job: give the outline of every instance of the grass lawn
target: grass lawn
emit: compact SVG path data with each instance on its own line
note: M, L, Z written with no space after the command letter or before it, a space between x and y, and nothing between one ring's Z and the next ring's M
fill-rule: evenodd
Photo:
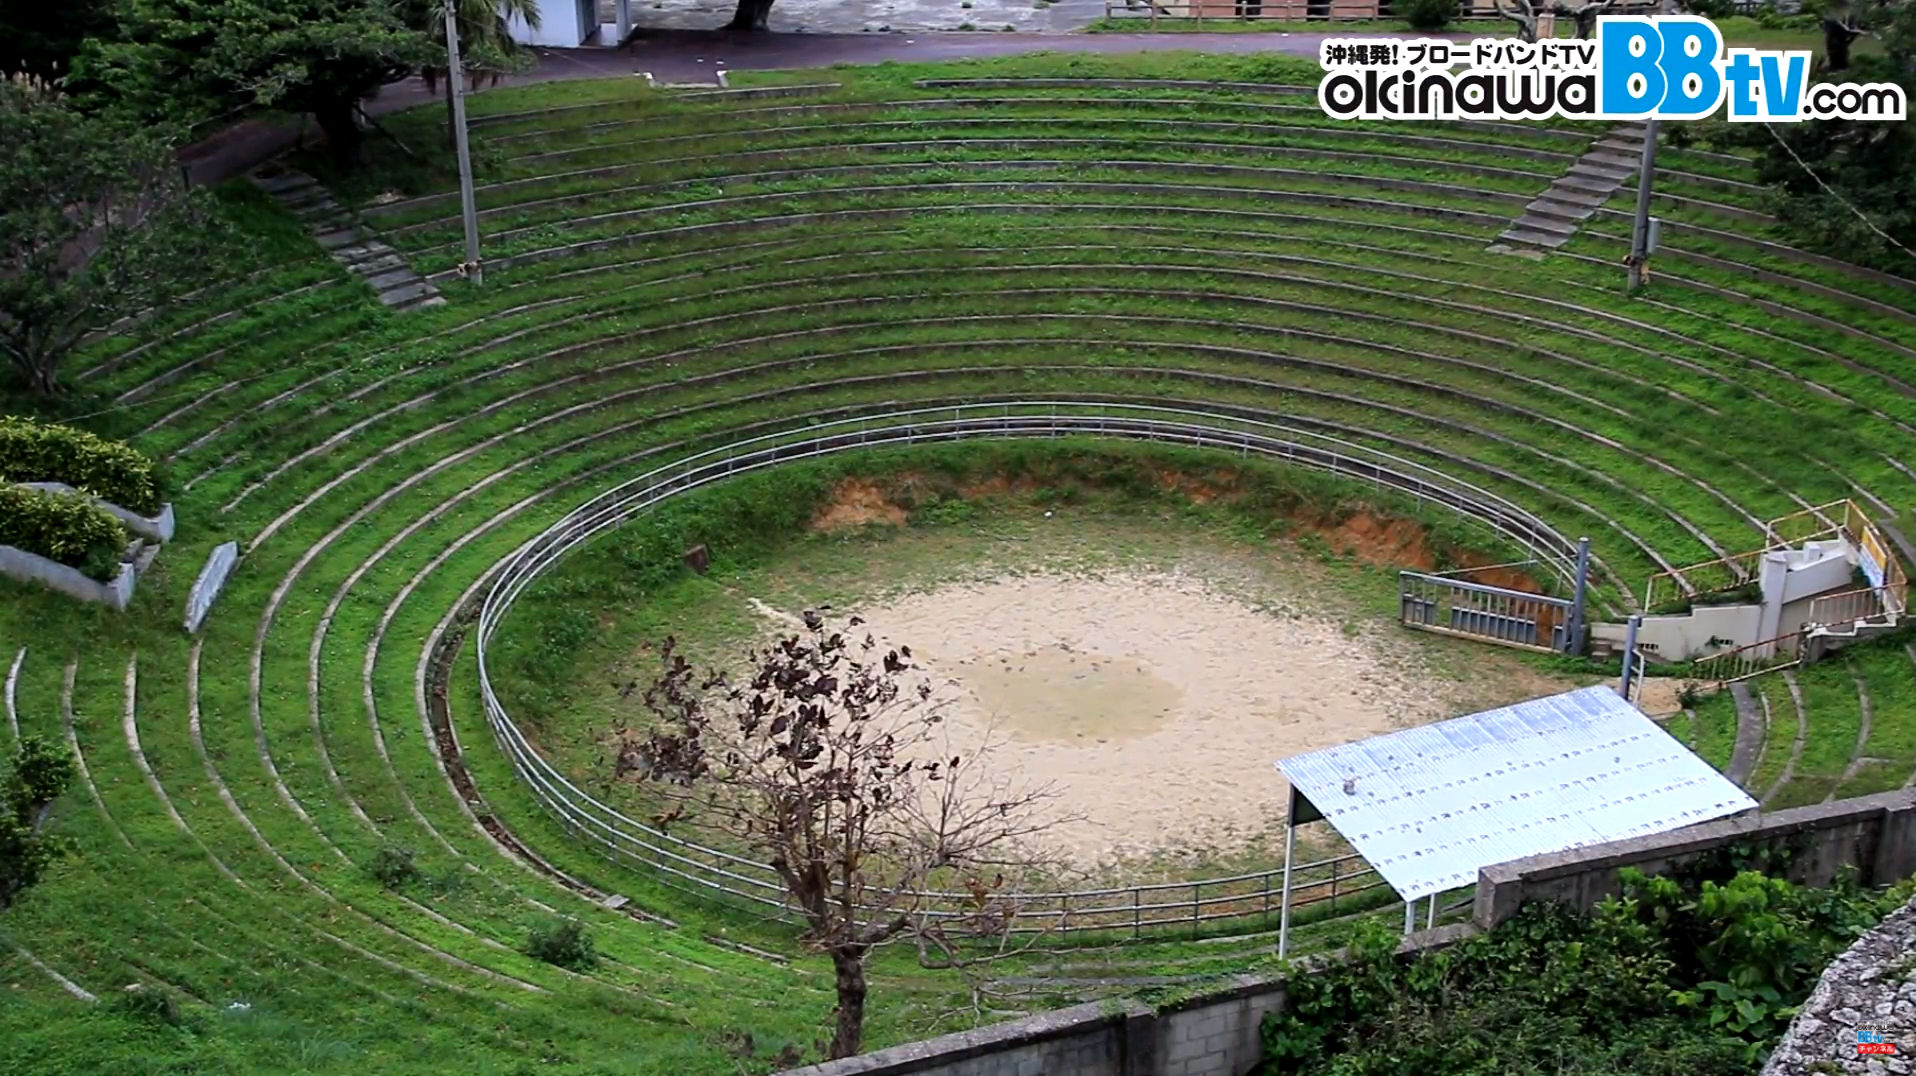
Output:
M702 448L915 408L1174 416L1205 466L1239 463L1248 429L1290 448L1295 498L1236 512L1169 502L1045 504L1078 533L1053 545L1032 492L912 508L903 531L806 534L832 483L795 465L724 483L614 531L514 610L493 656L562 764L582 774L638 644L669 625L720 648L757 624L732 587L781 606L928 585L1016 559L1067 568L1203 565L1274 601L1310 591L1334 655L1386 640L1462 710L1601 671L1397 634L1393 571L1412 551L1390 544L1370 567L1336 558L1325 526L1270 527L1351 500L1418 522L1434 542L1506 560L1591 536L1598 617L1622 617L1650 575L1751 547L1766 520L1835 500L1916 505L1907 449L1916 431L1916 288L1792 249L1746 190L1747 160L1673 151L1664 243L1650 288L1623 293L1628 216L1604 206L1563 249L1536 261L1491 249L1499 232L1600 130L1590 125L1331 124L1296 87L1316 80L1307 58L1048 55L734 76L785 95L676 97L627 79L490 90L472 95L486 284L458 280L458 202L431 106L382 119L422 160L373 139L366 171L343 178L302 157L448 300L432 309L390 311L312 241L292 214L244 183L219 192L224 211L256 241L196 296L78 354L60 411L161 461L181 527L121 615L13 584L0 585L0 657L11 729L72 746L87 770L56 816L77 849L0 922L0 1070L12 1073L620 1072L715 1076L771 1072L786 1045L808 1057L832 1009L828 969L788 925L637 859L613 860L561 824L510 762L481 704L469 613L499 565L554 522L605 489ZM1181 988L1271 966L1260 910L1225 920L1103 931L1003 965L1008 988L980 1007L963 982L893 950L874 958L872 1046L1174 980ZM1803 671L1805 744L1778 797L1787 803L1894 786L1916 768L1916 672L1903 639ZM180 632L179 611L206 556L230 539L245 555L199 637ZM531 937L566 916L583 922L601 960L575 973L529 956ZM1304 918L1300 952L1338 944L1357 915L1393 916L1375 890ZM1728 764L1736 716L1720 694L1677 730L1715 765ZM1795 741L1795 713L1777 714L1759 775L1781 782ZM1148 864L1181 911L1198 868L1172 857ZM118 1000L132 983L174 1000L177 1024ZM716 552L709 577L673 568L693 531ZM1054 463L1075 441L988 443ZM1123 83L1125 79L1235 81L1229 89ZM388 885L372 868L408 856L417 869ZM937 446L956 464L988 458L983 446ZM1498 521L1504 540L1452 510L1461 504ZM44 407L6 394L0 411Z

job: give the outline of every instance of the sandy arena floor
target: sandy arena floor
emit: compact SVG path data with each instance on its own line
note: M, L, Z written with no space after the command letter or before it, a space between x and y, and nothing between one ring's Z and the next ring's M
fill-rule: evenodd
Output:
M1286 807L1287 787L1272 765L1279 758L1465 712L1455 697L1459 685L1420 677L1411 647L1391 629L1348 630L1337 618L1264 613L1190 576L1121 574L1099 578L1041 574L939 588L857 609L881 640L907 643L938 688L955 748L968 752L989 733L998 742L991 755L1056 794L1048 807L1076 817L1046 835L1056 853L1083 870L1118 861L1236 851L1271 833Z

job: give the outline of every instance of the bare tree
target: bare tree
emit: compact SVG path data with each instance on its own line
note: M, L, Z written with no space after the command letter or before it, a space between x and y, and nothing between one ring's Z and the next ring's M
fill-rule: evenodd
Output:
M1539 17L1546 12L1574 19L1578 40L1588 40L1594 36L1598 18L1613 7L1617 0L1592 0L1575 6L1560 0L1511 0L1508 7L1505 0L1494 0L1495 9L1500 16L1516 23L1519 40L1534 44L1537 40Z
M1519 40L1528 43L1534 43L1537 39L1537 17L1545 10L1545 6L1535 3L1531 0L1511 0L1512 6L1506 6L1506 0L1494 0L1494 5L1498 15L1515 23Z
M748 654L749 680L737 684L723 672L696 673L669 637L662 646L663 674L642 694L647 730L618 729L614 776L675 785L690 792L657 820L662 827L686 818L688 811L767 857L806 924L805 939L833 961L837 1002L831 1057L856 1055L861 1046L867 998L866 958L873 949L901 939L915 940L926 964L964 967L975 956L953 938L997 940L977 957L988 961L1003 952L1018 914L1007 884L1030 876L1038 862L1029 842L1058 820L1038 820L1036 807L1049 793L1022 788L973 757L954 755L944 734L942 705L912 662L910 647L884 648L869 634L854 643L814 611L804 613L804 629ZM933 888L970 895L959 903L934 905L924 894Z
M1574 20L1577 40L1590 40L1594 38L1598 19L1614 7L1618 0L1594 0L1572 7L1559 1L1553 8L1559 15L1567 15Z

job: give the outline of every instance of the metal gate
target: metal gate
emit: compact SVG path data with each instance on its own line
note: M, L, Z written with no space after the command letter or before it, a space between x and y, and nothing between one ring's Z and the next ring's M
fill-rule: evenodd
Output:
M1400 622L1407 627L1539 651L1569 652L1576 632L1576 602L1566 599L1416 572L1400 571Z

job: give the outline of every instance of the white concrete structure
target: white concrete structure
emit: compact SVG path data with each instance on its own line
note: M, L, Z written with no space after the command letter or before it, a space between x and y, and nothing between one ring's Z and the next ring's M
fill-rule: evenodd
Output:
M1699 604L1684 614L1642 616L1637 645L1657 661L1679 661L1783 637L1814 627L1812 613L1816 598L1854 591L1853 573L1863 567L1862 549L1843 537L1808 541L1800 547L1762 552L1757 568L1760 602L1718 605ZM1620 644L1626 632L1623 624L1593 624L1592 636L1596 641Z
M145 517L111 502L88 496L88 500L115 517L133 533L163 543L171 541L176 529L176 522L173 507L170 503L161 506L161 511L154 517ZM49 492L73 495L84 495L72 486L57 482L29 482L18 484L24 487Z
M610 21L601 23L599 0L534 0L540 12L540 27L535 32L516 16L508 21L508 30L514 41L531 45L564 48L573 48L588 45L615 46L622 43L631 31L631 0L612 0L606 5L612 16Z

